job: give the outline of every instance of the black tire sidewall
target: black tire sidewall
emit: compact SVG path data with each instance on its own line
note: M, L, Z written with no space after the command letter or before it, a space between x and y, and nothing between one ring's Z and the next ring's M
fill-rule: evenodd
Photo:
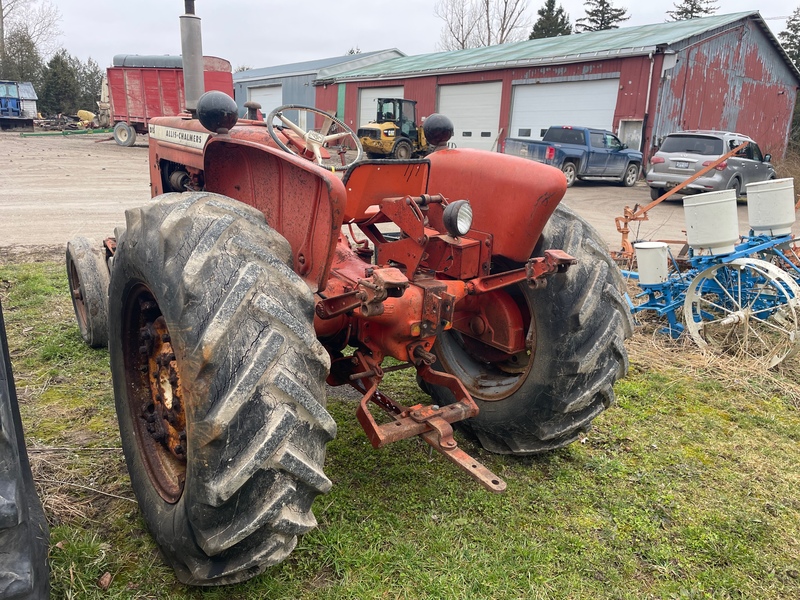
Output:
M612 382L626 373L628 363L623 344L623 339L632 333L632 321L620 291L622 283L620 275L599 235L583 220L567 208L559 206L545 229L533 255L542 255L545 249L560 248L579 260L564 273L551 275L545 288L532 289L526 286L518 287L527 300L535 330L535 347L527 375L515 390L503 400L490 401L482 399L476 391L467 386L480 410L478 416L463 422L462 426L478 436L485 448L495 452L528 454L563 446L574 440L580 432L586 429L593 418L613 402ZM584 354L591 351L598 342L608 353L587 370L580 365ZM455 400L445 388L423 386L439 403L448 404ZM433 349L437 356L443 357L441 345L446 338L440 338ZM436 367L459 376L440 359ZM528 447L515 447L513 439L526 440ZM580 309L591 304L588 318Z
M252 577L291 552L298 534L313 526L310 510L314 497L326 489L313 486L314 482L331 485L321 472L326 442L335 435L335 423L324 408L324 380L328 373L328 356L313 333L313 301L309 287L291 269L291 250L286 240L266 225L262 212L220 195L197 192L163 195L152 204L127 212L127 229L118 242L110 289L110 348L115 397L124 451L133 487L149 529L182 582L194 585L225 585ZM142 432L130 403L136 384L128 382L125 355L139 348L133 337L137 326L125 321L128 300L135 302L142 285L150 291L166 323L181 380L186 421L186 475L182 496L173 504L162 499L150 477L137 437ZM272 448L269 455L234 468L227 453L246 457L260 448ZM260 516L260 504L275 499L277 493L289 512ZM294 447L309 461L293 470L282 462ZM248 475L229 483L230 473L246 471ZM223 412L212 424L208 420L213 411ZM277 312L262 312L265 304ZM295 417L284 420L290 410ZM131 338L122 340L125 330Z
M194 541L194 537L190 529L186 505L188 493L184 493L175 505L165 502L159 495L151 482L136 440L137 433L134 428L126 382L123 377L114 377L114 395L122 445L133 490L152 535L173 566L177 567L188 556L203 558ZM174 323L169 312L169 304L159 292L162 286L152 284L149 277L134 265L138 261L145 260L139 264L146 264L147 258L132 259L128 251L120 251L127 241L125 234L118 242L118 250L115 256L114 271L109 292L110 304L110 359L112 373L124 373L126 368L120 340L116 334L122 327L122 309L129 294L135 285L143 283L154 293L168 323ZM135 248L133 252L145 251L145 244L131 244ZM186 544L176 547L174 540L185 540ZM180 344L180 332L174 334L175 343ZM185 490L189 490L188 481Z
M567 180L567 187L572 187L577 179L577 170L574 162L569 161L564 163L561 170L564 173ZM573 175L570 177L569 172Z
M108 291L110 278L103 254L102 245L97 241L82 237L77 237L68 242L66 252L66 268L71 291L74 283L70 266L74 265L77 272L85 313L85 323L82 322L76 300L73 296L72 301L81 336L88 345L95 348L106 347L108 343Z

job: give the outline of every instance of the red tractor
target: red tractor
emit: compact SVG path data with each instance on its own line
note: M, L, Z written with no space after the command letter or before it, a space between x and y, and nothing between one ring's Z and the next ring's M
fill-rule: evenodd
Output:
M355 413L374 447L417 435L491 491L501 492L506 484L458 447L453 435L454 422L468 430L491 452L526 455L563 447L578 438L614 399L613 383L627 372L624 339L633 331L620 276L597 232L559 203L567 187L559 170L513 156L467 149L442 149L421 160L361 161L357 137L342 121L309 107L280 107L263 122L251 117L237 121L236 103L218 91L197 98L187 94L187 114L151 120L149 157L153 202L126 213L126 228L101 244L73 240L67 250L68 271L80 330L89 344L109 345L117 414L132 485L148 527L182 582L197 585L229 584L249 578L287 557L300 535L315 526L312 500L332 487L323 470L326 445L336 434L336 424L327 411L325 385L352 385L363 395ZM432 399L429 405L404 406L380 391L385 372L408 367ZM426 139L443 147L453 127L446 118L433 116L426 120ZM182 24L200 28L190 0ZM197 78L202 67L192 68L184 47L184 76ZM299 109L306 112L307 131L287 116Z

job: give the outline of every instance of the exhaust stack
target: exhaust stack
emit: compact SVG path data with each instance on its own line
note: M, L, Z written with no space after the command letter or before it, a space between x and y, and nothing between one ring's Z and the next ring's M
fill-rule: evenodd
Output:
M197 102L204 92L204 76L201 29L201 19L195 15L194 0L185 0L185 14L180 17L182 56L186 110L194 116L196 114Z

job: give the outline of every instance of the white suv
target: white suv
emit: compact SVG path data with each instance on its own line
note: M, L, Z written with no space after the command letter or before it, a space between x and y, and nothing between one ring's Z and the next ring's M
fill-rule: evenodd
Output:
M743 193L747 184L777 178L769 154L763 155L756 143L749 137L738 133L717 131L687 131L670 134L664 139L658 152L651 158L646 180L651 189L651 198L656 199L669 189L681 183L724 154L746 141L750 143L733 156L676 193L688 194L729 189L735 189L737 196Z

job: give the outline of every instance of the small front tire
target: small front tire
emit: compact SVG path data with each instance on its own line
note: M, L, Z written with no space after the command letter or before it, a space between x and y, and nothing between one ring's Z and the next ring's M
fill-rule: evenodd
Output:
M103 245L99 242L83 237L77 237L68 242L66 252L66 268L73 307L81 336L87 345L94 348L106 347L108 343L108 298L109 274Z

